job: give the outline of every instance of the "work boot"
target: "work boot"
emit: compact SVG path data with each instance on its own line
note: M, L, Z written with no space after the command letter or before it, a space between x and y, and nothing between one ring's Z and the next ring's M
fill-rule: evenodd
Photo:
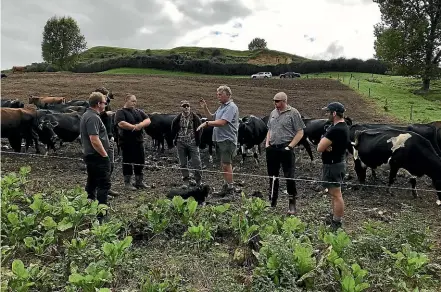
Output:
M124 178L124 184L126 189L132 191L134 191L138 189L132 185L131 182L131 175L125 175Z
M296 202L295 198L290 198L289 201L289 206L288 215L296 215Z
M109 189L108 194L109 195L113 197L116 197L120 195L121 194L113 190Z
M218 192L213 193L213 196L224 198L229 196L233 196L234 194L234 187L232 185L224 184L221 190Z
M135 175L135 182L134 186L138 189L143 189L148 188L147 185L144 184L142 180L143 180L143 175Z
M330 226L331 231L334 232L338 230L339 228L343 228L342 226L342 222L340 221L336 221L332 219Z

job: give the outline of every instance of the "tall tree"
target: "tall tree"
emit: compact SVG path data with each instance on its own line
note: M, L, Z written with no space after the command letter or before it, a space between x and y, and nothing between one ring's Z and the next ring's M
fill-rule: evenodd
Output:
M374 0L379 6L381 14L381 22L374 27L376 57L386 63L396 72L403 75L419 75L422 79L422 89L427 92L430 87L430 81L438 74L440 74L441 50L441 0Z
M41 44L43 61L56 65L60 69L67 69L77 62L79 53L80 53L87 48L87 46L84 35L81 34L80 29L76 21L71 17L63 17L59 18L54 16L47 21L43 31L43 40Z
M249 43L248 48L251 52L251 50L260 49L265 49L267 48L267 44L265 40L261 38L255 38Z

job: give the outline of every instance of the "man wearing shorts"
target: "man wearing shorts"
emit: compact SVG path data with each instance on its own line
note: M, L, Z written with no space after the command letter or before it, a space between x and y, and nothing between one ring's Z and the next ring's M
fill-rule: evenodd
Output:
M322 152L323 172L323 186L327 188L332 197L332 209L331 229L336 230L342 226L342 219L344 212L344 202L342 197L341 186L346 173L345 153L350 142L348 127L344 119L345 108L340 102L332 102L322 109L326 111L328 117L332 124L327 130L318 144L317 151Z
M216 153L220 161L225 183L219 195L222 196L232 195L234 193L232 169L232 160L236 153L238 138L239 116L239 111L237 106L233 101L231 97L232 93L230 87L223 85L217 89L217 97L221 105L214 114L210 112L204 99L200 99L200 104L209 120L203 123L198 127L197 131L210 126L215 127L213 130L213 141L216 146Z

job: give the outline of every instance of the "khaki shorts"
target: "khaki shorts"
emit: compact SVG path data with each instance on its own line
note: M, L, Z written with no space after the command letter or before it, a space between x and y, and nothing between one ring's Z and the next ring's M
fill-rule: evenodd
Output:
M226 140L225 141L217 142L215 144L216 154L221 163L228 164L232 164L233 158L236 154L236 146L232 141Z

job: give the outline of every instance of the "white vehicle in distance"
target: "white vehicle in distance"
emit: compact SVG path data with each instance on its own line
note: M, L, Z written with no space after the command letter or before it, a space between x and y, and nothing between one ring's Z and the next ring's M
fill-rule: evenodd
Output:
M253 79L264 78L272 78L272 73L270 72L258 72L258 73L251 75L252 80Z

